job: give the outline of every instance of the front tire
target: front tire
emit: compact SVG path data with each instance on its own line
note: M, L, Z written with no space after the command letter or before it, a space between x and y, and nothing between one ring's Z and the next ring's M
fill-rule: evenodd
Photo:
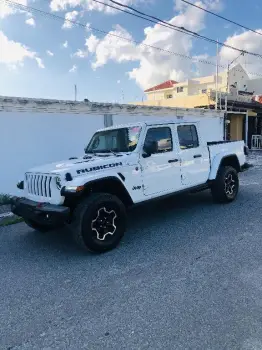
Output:
M211 191L214 201L220 203L228 203L232 202L236 199L239 189L239 181L238 174L235 168L234 168L230 166L222 166L219 170L216 179L212 185L211 187Z
M103 253L113 249L119 244L125 232L126 226L126 209L123 203L114 195L103 193L93 193L79 204L74 211L72 223L73 236L77 243L83 248L96 253Z

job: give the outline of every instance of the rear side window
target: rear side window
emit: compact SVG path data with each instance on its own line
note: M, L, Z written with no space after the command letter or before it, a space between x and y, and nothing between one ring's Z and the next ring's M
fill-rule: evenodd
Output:
M184 149L195 148L199 146L199 142L198 137L197 130L195 126L196 125L182 125L177 128L180 147L182 149Z
M156 142L157 148L156 146L157 150L155 153L161 153L168 152L172 151L173 146L172 145L172 138L171 131L169 127L159 127L155 128L152 128L148 130L145 141L145 145L148 142L152 142L152 141Z

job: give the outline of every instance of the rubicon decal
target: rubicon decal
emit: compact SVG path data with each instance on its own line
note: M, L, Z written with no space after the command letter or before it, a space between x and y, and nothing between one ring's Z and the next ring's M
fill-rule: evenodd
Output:
M119 163L114 163L98 166L92 167L90 168L80 169L76 171L78 173L76 174L88 173L90 172L102 170L106 169L113 168L124 165L121 163L123 162L117 162Z

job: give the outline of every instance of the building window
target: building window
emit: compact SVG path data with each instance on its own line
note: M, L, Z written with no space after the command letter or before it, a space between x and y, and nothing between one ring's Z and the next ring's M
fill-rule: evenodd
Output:
M185 88L181 87L177 87L177 93L183 92L183 89Z
M202 94L203 94L207 93L207 89L202 89Z
M177 130L178 134L179 141L180 147L181 150L200 147L199 146L199 143L197 131L195 126L193 125L181 125L183 126L178 126Z
M156 152L153 153L161 153L168 152L172 151L173 147L172 142L172 138L171 131L169 127L160 127L158 128L152 128L147 131L146 139L145 140L145 144L148 142L155 142L156 146Z
M170 99L174 97L172 96L174 95L170 94L165 97L168 99Z

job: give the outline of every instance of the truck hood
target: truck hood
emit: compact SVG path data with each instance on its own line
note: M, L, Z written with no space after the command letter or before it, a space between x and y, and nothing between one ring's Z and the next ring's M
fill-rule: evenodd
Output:
M131 160L135 158L130 154L121 154L121 156L110 155L108 156L92 156L85 158L81 157L76 159L68 160L47 164L30 169L29 172L33 173L54 174L61 175L65 174L69 172L73 177L89 173L90 172L106 170L111 169L125 165L131 165L135 163Z

